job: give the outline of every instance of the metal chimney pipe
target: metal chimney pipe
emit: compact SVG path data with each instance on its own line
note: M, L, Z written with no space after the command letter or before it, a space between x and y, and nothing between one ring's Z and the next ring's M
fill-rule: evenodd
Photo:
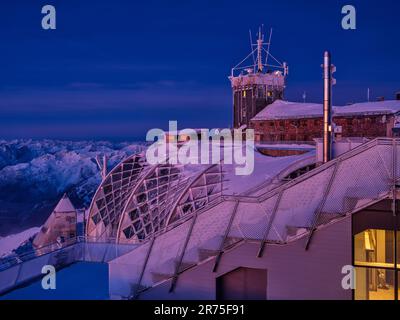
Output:
M323 74L324 80L324 86L323 119L323 163L329 162L332 158L332 96L332 77L331 54L327 50L324 54Z

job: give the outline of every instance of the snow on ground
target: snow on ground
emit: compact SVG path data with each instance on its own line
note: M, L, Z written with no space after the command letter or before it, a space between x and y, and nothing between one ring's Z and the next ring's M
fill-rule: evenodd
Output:
M13 249L17 249L20 245L39 232L40 228L38 227L34 227L26 230L22 232L4 237L0 238L0 258L5 256L11 253Z
M254 188L273 179L280 172L296 162L307 158L314 155L314 151L307 152L303 154L283 157L271 157L263 155L255 150L254 155L254 170L248 175L236 175L236 165L224 165L225 179L223 183L224 193L225 195L238 194L245 194ZM247 153L251 152L251 147L246 147L245 152ZM312 146L308 146L311 150L313 151Z

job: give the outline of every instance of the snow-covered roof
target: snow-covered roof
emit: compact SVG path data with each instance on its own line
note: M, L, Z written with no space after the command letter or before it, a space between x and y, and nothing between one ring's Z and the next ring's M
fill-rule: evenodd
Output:
M249 175L240 176L235 174L235 169L233 165L224 165L223 169L225 178L224 181L224 195L237 195L248 194L250 190L259 186L267 182L271 182L279 173L295 163L309 157L315 153L312 151L300 155L281 157L272 157L261 154L258 150L254 150L254 171Z
M357 103L350 105L339 107L334 108L334 115L339 116L346 116L362 114L392 114L400 112L400 100L390 100L386 101L379 101L373 102Z
M40 227L34 227L27 229L19 233L9 235L3 238L0 237L0 258L9 254L11 254L12 250L16 249L26 241L40 231Z
M76 210L75 208L66 194L64 194L64 195L60 201L58 203L55 209L54 208L54 212L60 213L64 213L75 212Z
M253 121L262 120L293 119L310 118L323 117L323 104L293 102L278 100L266 107L261 111L252 119ZM376 114L374 115L392 114L400 112L400 100L390 100L386 101L368 102L354 104L345 106L333 106L333 115L336 116L370 115Z

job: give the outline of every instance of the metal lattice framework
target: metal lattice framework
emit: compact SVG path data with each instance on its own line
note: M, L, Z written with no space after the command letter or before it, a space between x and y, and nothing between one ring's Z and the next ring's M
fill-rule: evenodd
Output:
M119 164L107 175L96 192L91 204L86 232L88 236L94 237L100 240L115 238L117 242L126 243L135 243L140 242L166 229L168 225L203 207L209 202L221 196L223 175L222 173L221 164L210 165L179 165L163 164L150 166L145 162L143 153L130 157Z
M165 164L156 166L138 183L127 202L120 220L120 224L117 234L118 242L125 243L134 243L142 241L151 237L155 234L163 231L170 224L184 217L205 206L209 201L213 200L221 195L222 187L222 174L220 165L208 167L195 174L190 174L187 166L182 166Z
M166 218L176 193L182 188L183 182L182 167L167 165L154 166L155 167L139 182L129 198L124 208L117 234L119 241L128 242L135 242L143 240L158 231L165 227Z
M223 178L222 165L212 165L203 172L201 174L192 184L188 185L175 205L168 218L167 223L172 223L187 215L192 213L206 206L210 202L221 196L222 192L222 184Z
M89 212L89 216L87 224L86 234L99 240L112 238L116 237L118 226L123 209L127 200L136 186L138 181L151 169L145 161L143 154L136 154L129 157L123 161L108 174L97 190L92 201Z

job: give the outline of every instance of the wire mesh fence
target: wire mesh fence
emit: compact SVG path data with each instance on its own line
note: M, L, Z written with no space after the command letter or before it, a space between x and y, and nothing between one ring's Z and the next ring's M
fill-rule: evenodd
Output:
M395 182L400 178L400 172L396 158L400 159L399 148L400 140L386 139L373 140L338 157L334 160L315 169L273 190L260 195L254 199L234 195L199 213L194 213L190 219L156 238L153 246L148 252L148 262L143 259L144 253L138 249L134 250L123 259L128 263L133 260L131 272L137 274L129 277L134 282L138 280L136 264L136 252L139 260L144 263L141 269L143 276L139 283L130 283L143 290L164 281L176 280L181 272L211 257L217 256L225 249L243 240L257 240L263 242L286 243L311 233L320 225L356 211L389 195ZM127 266L123 263L114 263L110 274L117 274ZM117 297L127 296L127 292L115 290L112 294Z
M126 254L138 245L133 245L117 244L114 239L107 242L92 242L94 239L83 237L76 237L67 244L61 247L60 244L52 244L27 253L20 258L6 261L0 265L0 294L1 294L13 288L34 280L38 277L42 275L42 268L47 265L51 265L57 269L67 266L76 262L92 262L107 263L117 258Z

